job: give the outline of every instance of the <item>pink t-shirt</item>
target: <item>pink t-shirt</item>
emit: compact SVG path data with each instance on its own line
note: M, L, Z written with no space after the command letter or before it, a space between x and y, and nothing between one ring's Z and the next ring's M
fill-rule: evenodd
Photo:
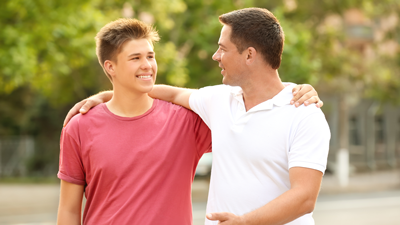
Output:
M196 167L201 156L206 152L211 151L211 134L209 129L195 113L182 107L163 101L155 99L152 108L141 116L130 118L120 117L110 112L105 104L101 104L91 110L85 115L76 115L63 130L61 136L61 146L58 177L64 181L85 186L85 195L87 199L83 217L83 224L91 225L114 224L118 225L131 224L183 225L192 224L191 187Z

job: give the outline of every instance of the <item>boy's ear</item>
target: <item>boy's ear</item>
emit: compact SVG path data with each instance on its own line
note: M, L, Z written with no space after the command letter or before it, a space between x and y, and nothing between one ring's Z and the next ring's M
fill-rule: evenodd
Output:
M115 69L115 65L112 61L108 60L107 59L104 63L104 67L108 74L112 75L110 76L115 76L116 74Z

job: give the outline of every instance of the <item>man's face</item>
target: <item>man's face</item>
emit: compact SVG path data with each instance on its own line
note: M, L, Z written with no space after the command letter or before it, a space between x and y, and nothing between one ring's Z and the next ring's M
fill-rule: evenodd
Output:
M130 91L134 91L140 94L150 92L152 89L156 79L157 69L157 64L155 58L155 54L151 45L148 40L144 39L137 39L128 41L122 46L122 50L117 56L117 62L115 65L116 76L113 77L113 83L123 88L126 88Z
M222 68L221 74L223 75L223 81L222 79L223 84L234 86L241 86L243 78L242 74L246 73L245 72L245 60L244 55L239 53L235 44L231 42L230 38L231 36L231 26L224 25L222 29L218 44L219 44L219 48L214 54L212 59L219 62L219 67Z

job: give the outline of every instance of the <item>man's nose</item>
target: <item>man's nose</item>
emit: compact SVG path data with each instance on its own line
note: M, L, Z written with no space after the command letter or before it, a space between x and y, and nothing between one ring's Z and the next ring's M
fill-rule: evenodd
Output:
M212 58L214 61L220 61L220 54L217 50L213 55Z

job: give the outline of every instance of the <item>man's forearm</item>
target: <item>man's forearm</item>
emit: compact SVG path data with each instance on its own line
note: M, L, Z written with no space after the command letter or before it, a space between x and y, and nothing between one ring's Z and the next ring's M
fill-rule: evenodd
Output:
M113 97L113 93L115 92L112 91L103 91L97 94L96 95L104 101L102 102L108 102Z
M302 190L291 189L277 198L260 208L244 215L242 217L245 222L244 224L253 225L265 224L272 225L285 224L313 211L315 203L315 199L310 199Z
M149 92L149 96L153 98L159 99L177 104L187 108L190 109L189 102L189 100L191 93L195 90L193 89L180 88L166 85L154 85L154 86L151 92Z
M291 189L285 192L270 202L258 209L244 215L242 217L246 225L265 224L271 225L280 224L284 224L294 220L308 213L311 213L314 209L320 188L322 177L322 172L312 169L298 167L294 167L289 170Z

